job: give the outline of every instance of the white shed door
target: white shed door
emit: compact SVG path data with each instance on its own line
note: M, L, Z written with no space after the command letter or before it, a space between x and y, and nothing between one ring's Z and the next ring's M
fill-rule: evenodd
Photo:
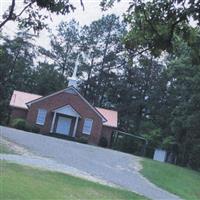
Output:
M57 125L56 132L57 133L65 135L69 135L71 123L71 119L69 118L59 116Z
M167 154L168 153L164 150L159 149L155 149L154 154L154 155L153 159L158 161L165 162Z

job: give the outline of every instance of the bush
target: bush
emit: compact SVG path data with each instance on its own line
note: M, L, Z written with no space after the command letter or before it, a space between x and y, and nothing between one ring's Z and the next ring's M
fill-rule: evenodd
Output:
M82 143L87 144L88 142L88 137L84 136L82 136L78 138L77 137L76 141Z
M16 119L15 119L11 122L11 126L14 128L22 130L25 130L26 128L26 121L24 119L18 118Z
M190 151L190 156L189 163L188 163L190 167L196 170L200 171L200 144L197 144L193 146L191 152Z
M53 132L55 133L49 133L49 136L53 136L54 137L63 139L71 141L75 141L75 138L71 136L59 134L60 133Z
M26 121L25 119L18 118L14 119L11 123L11 126L14 128L26 131L38 133L40 130L37 126L32 125L27 122Z
M107 147L108 146L108 142L106 138L104 137L102 137L99 142L99 146L103 147Z
M36 127L38 126L31 125L27 125L30 127L30 131L35 133L39 133L40 132L40 128Z

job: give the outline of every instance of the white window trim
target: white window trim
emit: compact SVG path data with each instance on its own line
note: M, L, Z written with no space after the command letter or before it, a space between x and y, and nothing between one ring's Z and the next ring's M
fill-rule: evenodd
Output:
M92 130L93 124L93 119L87 118L84 119L83 129L82 133L85 134L90 135ZM91 124L90 131L88 132L84 130L85 128L84 129L85 125L85 124L87 120L91 121Z
M36 120L36 124L40 125L44 125L46 120L47 110L43 109L38 109L37 117ZM41 123L41 119L39 118L43 117L44 118L42 122ZM42 112L42 115L45 115L43 116L38 116L41 115Z

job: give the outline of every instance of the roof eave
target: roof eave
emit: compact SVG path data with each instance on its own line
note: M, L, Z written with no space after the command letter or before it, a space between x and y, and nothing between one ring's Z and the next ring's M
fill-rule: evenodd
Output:
M118 126L113 126L104 124L102 125L110 128L118 128Z
M14 106L16 105L9 104L10 107L17 108L25 110L27 110L29 109L24 107L18 106Z

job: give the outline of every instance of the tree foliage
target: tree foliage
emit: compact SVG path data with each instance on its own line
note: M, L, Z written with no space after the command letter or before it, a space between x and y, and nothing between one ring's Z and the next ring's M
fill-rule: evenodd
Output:
M19 13L16 13L16 4L19 3L15 0L12 0L11 4L8 9L2 16L3 20L0 23L0 31L4 25L9 21L16 21L18 22L20 27L34 28L33 29L34 31L38 31L42 29L46 26L45 19L49 18L48 14L43 14L45 13L40 11L42 10L42 11L46 10L50 13L60 14L64 15L74 11L76 9L72 3L71 4L69 0L24 0L24 6ZM84 9L84 5L82 0L80 0L80 4Z
M158 56L164 51L171 53L174 51L173 44L177 37L178 37L186 41L189 46L193 36L193 32L190 27L190 23L196 23L200 26L200 20L199 16L200 10L200 5L198 1L185 1L181 0L179 1L175 0L171 1L166 0L162 1L161 0L149 1L145 1L139 0L133 2L130 7L129 11L126 17L127 22L131 25L131 29L125 38L125 43L127 48L136 51L140 52L149 51L156 56Z
M117 74L123 67L123 63L125 58L123 56L125 50L122 44L122 38L126 31L124 23L120 22L119 18L114 15L108 15L104 16L99 20L92 22L90 26L83 27L81 41L81 47L87 59L84 59L83 65L83 69L87 74L87 81L83 82L82 88L84 95L89 97L90 101L94 104L98 106L104 106L107 104L112 105L112 102L109 101L107 91L114 86L116 80Z
M130 2L130 6L127 13L125 15L125 19L130 26L130 30L124 39L125 44L127 49L131 50L135 53L140 54L149 50L153 55L158 56L164 51L171 53L174 51L173 44L177 37L182 38L190 47L190 43L193 37L193 31L190 27L191 24L199 26L200 24L200 5L199 1L187 0L189 1L181 0L174 0L170 1L166 0L156 0L152 1L140 0L135 0ZM116 0L104 0L100 3L103 9L107 9L112 6Z
M1 107L0 105L1 113L1 121L2 121L7 113L2 111L6 111L8 107L8 104L11 92L16 88L21 88L21 90L23 90L27 87L29 87L30 76L31 66L33 66L33 59L35 55L35 54L31 49L32 45L29 41L31 37L27 34L22 33L18 33L18 34L14 39L10 39L5 37L1 37L1 41L0 50L1 48L0 58L1 62L0 67L1 74L0 72L0 93L1 93L0 97Z
M40 53L45 56L53 62L57 70L63 75L67 77L71 75L72 75L73 70L75 63L76 58L80 49L80 43L79 24L73 20L68 23L66 22L61 22L58 27L57 32L57 34L51 34L51 39L50 43L51 45L51 49L49 50L43 49L45 48L40 48Z
M65 81L64 77L55 70L54 66L44 63L40 63L40 66L35 67L34 59L36 58L36 49L32 43L32 37L28 34L23 32L19 32L14 39L3 36L0 39L1 42L0 47L0 61L1 59L0 68L0 114L0 122L4 123L8 122L9 118L9 103L13 90L17 90L39 94L46 95L57 90L65 88Z
M199 101L200 95L200 64L193 63L194 58L192 57L196 55L194 55L193 48L188 46L185 42L181 41L177 46L177 51L176 55L179 55L175 58L170 58L170 62L168 71L170 84L169 91L173 99L174 99L175 105L171 113L171 122L170 124L171 130L176 140L179 150L180 157L178 157L180 164L196 167L200 166L199 165L198 156L200 140L199 126L200 124L199 118L200 114L200 105Z

